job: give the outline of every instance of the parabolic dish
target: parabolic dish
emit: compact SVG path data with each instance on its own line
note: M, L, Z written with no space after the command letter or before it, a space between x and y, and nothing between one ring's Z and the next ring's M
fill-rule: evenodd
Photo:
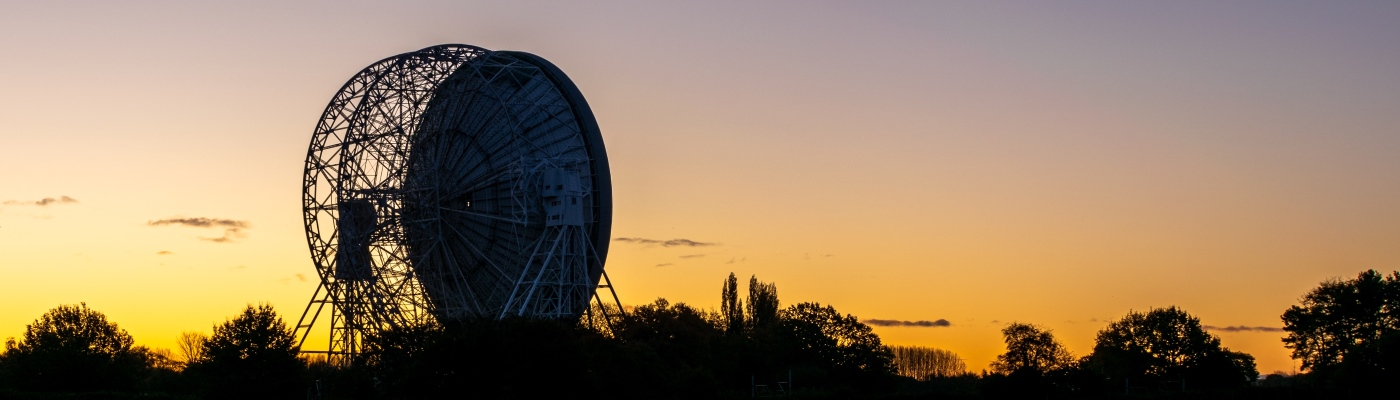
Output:
M307 160L304 184L304 215L313 259L342 326L357 330L381 328L425 320L514 316L577 319L586 309L602 275L610 237L612 199L607 157L595 118L577 87L562 71L543 58L524 52L494 51L463 45L440 45L384 59L361 71L343 87L326 109L313 137Z

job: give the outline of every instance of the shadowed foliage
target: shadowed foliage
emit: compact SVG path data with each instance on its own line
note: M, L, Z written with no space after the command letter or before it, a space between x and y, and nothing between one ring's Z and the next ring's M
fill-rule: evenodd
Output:
M1012 323L1002 330L1007 348L1007 352L997 356L991 367L995 373L1010 374L1017 371L1033 371L1040 374L1072 368L1076 365L1072 355L1056 340L1051 332L1030 324Z
M890 346L893 357L893 362L898 375L922 381L938 378L945 378L963 375L967 373L964 361L952 351L928 347L916 346Z
M789 335L798 353L794 358L799 362L803 362L826 369L835 374L871 379L894 372L893 355L888 347L884 346L869 326L862 323L853 315L839 313L833 307L805 301L785 309L780 317L784 332Z
M21 340L17 342L11 340L6 343L5 372L15 387L23 390L44 391L81 392L104 390L130 390L136 388L155 357L142 347L133 347L133 338L114 323L108 322L102 313L89 309L84 302L78 305L61 305L44 314L27 327Z
M294 344L294 336L270 305L262 304L257 306L249 305L236 317L214 327L212 335L202 343L202 353L185 370L203 384L203 395L207 398L244 399L249 398L298 398L304 396L301 375L305 367L303 362L297 358L298 349Z
M1257 375L1251 355L1230 351L1203 329L1200 320L1175 307L1130 313L1099 332L1093 354L1076 361L1052 335L1051 330L1019 322L1002 329L1008 350L980 375L966 373L964 363L953 352L926 347L886 347L870 326L832 306L803 301L780 309L776 285L751 278L748 304L740 303L737 282L732 273L721 288L720 310L710 311L662 299L624 311L615 307L596 307L579 321L509 319L460 320L385 330L366 339L363 353L351 365L332 365L326 357L299 355L291 333L269 305L249 306L232 319L214 327L210 336L185 331L176 343L188 366L181 373L172 351L133 346L131 337L87 306L60 306L32 323L21 340L11 340L0 355L0 399L208 398L209 399L277 398L368 399L605 397L615 399L749 398L787 395L800 398L1325 398L1366 393L1368 385L1317 386L1314 377L1275 375L1258 385L1248 385ZM1354 325L1355 329L1375 327L1384 340L1393 307L1383 302L1396 278L1362 274L1360 282L1327 282L1286 315L1313 318L1319 327L1333 314L1305 313L1338 305L1376 304L1355 299L1380 298L1380 323ZM1387 342L1382 340L1341 350L1342 360L1327 367L1333 376L1362 377L1349 363L1387 372ZM1308 319L1295 319L1289 329L1300 329ZM1309 364L1316 376L1324 364Z
M675 382L667 379L672 370L654 352L611 339L573 322L523 319L492 320L484 319L415 326L381 332L368 340L364 356L355 367L370 376L375 385L358 393L388 399L410 399L470 396L485 398L515 399L595 396L615 392L614 398L655 398L666 393ZM328 391L347 392L343 385L363 385L366 380L352 380Z
M777 322L779 306L776 284L760 282L754 275L750 277L748 302L746 306L748 324L751 329L763 329Z
M1087 358L1088 366L1117 386L1126 381L1130 385L1194 388L1204 389L1247 385L1257 379L1258 375L1252 356L1222 348L1218 337L1205 331L1197 318L1176 307L1153 309L1145 313L1132 312L1099 332L1093 354Z
M652 303L633 308L604 331L588 327L588 319L579 322L518 319L502 320L465 320L388 330L370 338L358 368L373 376L375 392L385 398L427 398L459 392L468 387L473 394L491 398L522 398L588 396L619 398L699 398L748 397L755 382L776 392L792 390L788 379L803 382L797 393L855 393L875 389L881 378L892 378L892 355L872 331L853 316L838 313L833 307L806 302L770 314L768 323L753 324L740 331L731 331L730 318L721 312L707 312L685 304L659 299ZM776 285L754 281L750 296L763 306L749 311L760 316L777 306ZM733 279L726 282L721 295L732 299L731 312L739 307Z
M726 333L730 335L738 335L743 333L745 322L745 318L743 310L743 303L738 297L737 277L731 272L724 284L721 297L721 308L722 320L725 326Z
M1077 371L1078 366L1073 357L1053 335L1051 331L1032 324L1012 323L1001 330L1007 351L997 357L991 365L992 372L984 377L982 384L986 393L998 397L1022 397L1048 394L1067 395L1075 389L1071 378Z
M1332 385L1369 386L1400 379L1400 271L1383 276L1375 270L1367 270L1350 280L1328 280L1305 295L1299 305L1292 306L1281 315L1287 334L1283 341L1305 370L1310 370Z

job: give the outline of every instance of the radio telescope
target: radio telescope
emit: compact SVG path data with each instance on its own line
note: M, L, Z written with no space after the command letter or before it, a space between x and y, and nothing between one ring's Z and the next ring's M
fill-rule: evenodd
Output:
M590 299L602 300L596 290L605 287L618 302L603 268L609 244L612 213L611 182L604 145L591 110L578 89L564 73L545 59L525 52L494 51L467 45L447 44L393 56L374 63L351 78L329 102L313 134L305 164L303 202L307 240L321 282L296 327L303 344L321 313L330 308L330 357L342 361L359 354L364 336L382 330L434 321L511 317L577 319L590 310Z

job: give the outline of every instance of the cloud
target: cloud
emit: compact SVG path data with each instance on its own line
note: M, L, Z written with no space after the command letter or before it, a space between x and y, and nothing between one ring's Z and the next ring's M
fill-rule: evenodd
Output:
M74 204L79 202L75 199L68 196L61 196L57 198L48 197L35 201L8 200L3 202L4 205L23 205L46 206L60 204Z
M656 264L655 267L659 267L670 266L674 264L672 263L662 263L660 264Z
M732 258L725 264L729 264L742 263L746 261L746 257L745 257L737 259Z
M206 237L200 236L199 239L216 243L228 243L247 236L235 228L225 229L224 235L220 237Z
M301 273L297 273L285 278L278 279L283 285L292 283L294 279L299 282L307 282L307 276Z
M684 259L688 259L705 257L705 254L694 254L690 255L683 255L679 256L679 258Z
M707 242L700 242L687 239L679 239L663 240L640 238L615 238L614 241L640 244L647 245L660 245L664 247L675 247L679 246L686 247L696 247L717 246L719 243Z
M175 253L172 253L174 252L162 250L164 251L159 251L155 254L160 255L170 255Z
M214 227L237 228L248 228L248 222L228 219L220 219L212 218L197 217L193 218L174 218L151 221L148 221L148 225L152 226L173 225L182 225L194 227Z
M1283 332L1284 329L1275 327L1255 326L1252 327L1248 326L1230 326L1220 327L1207 325L1203 327L1208 330L1230 332Z
M887 327L924 327L928 328L937 327L948 327L952 324L946 319L939 319L935 321L922 320L916 321L889 320L875 319L868 319L860 321L868 325Z
M238 220L198 217L190 218L176 218L148 221L148 226L160 226L173 225L203 228L224 228L224 234L219 237L198 237L199 239L217 243L229 243L241 238L247 237L242 230L250 226L249 222Z

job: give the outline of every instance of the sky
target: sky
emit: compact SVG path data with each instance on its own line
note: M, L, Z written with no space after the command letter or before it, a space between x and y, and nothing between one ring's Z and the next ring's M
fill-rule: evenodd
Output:
M301 216L301 178L311 131L332 95L357 71L384 57L447 42L533 52L561 67L581 89L599 121L614 175L614 239L606 268L624 305L644 304L659 298L715 309L727 274L776 283L781 303L819 302L864 319L942 322L874 328L886 344L930 346L955 351L977 372L1004 350L999 329L1014 321L1048 328L1079 357L1091 352L1095 333L1129 312L1176 305L1199 318L1228 348L1253 354L1262 373L1297 369L1279 340L1282 312L1322 281L1400 266L1400 26L1400 4L1392 2L616 2L483 2L447 1L345 2L4 2L0 11L0 337L21 337L25 326L56 305L84 302L130 332L141 345L172 348L180 331L208 331L250 304L271 303L293 324L317 287ZM617 238L690 241L704 245L679 246Z

